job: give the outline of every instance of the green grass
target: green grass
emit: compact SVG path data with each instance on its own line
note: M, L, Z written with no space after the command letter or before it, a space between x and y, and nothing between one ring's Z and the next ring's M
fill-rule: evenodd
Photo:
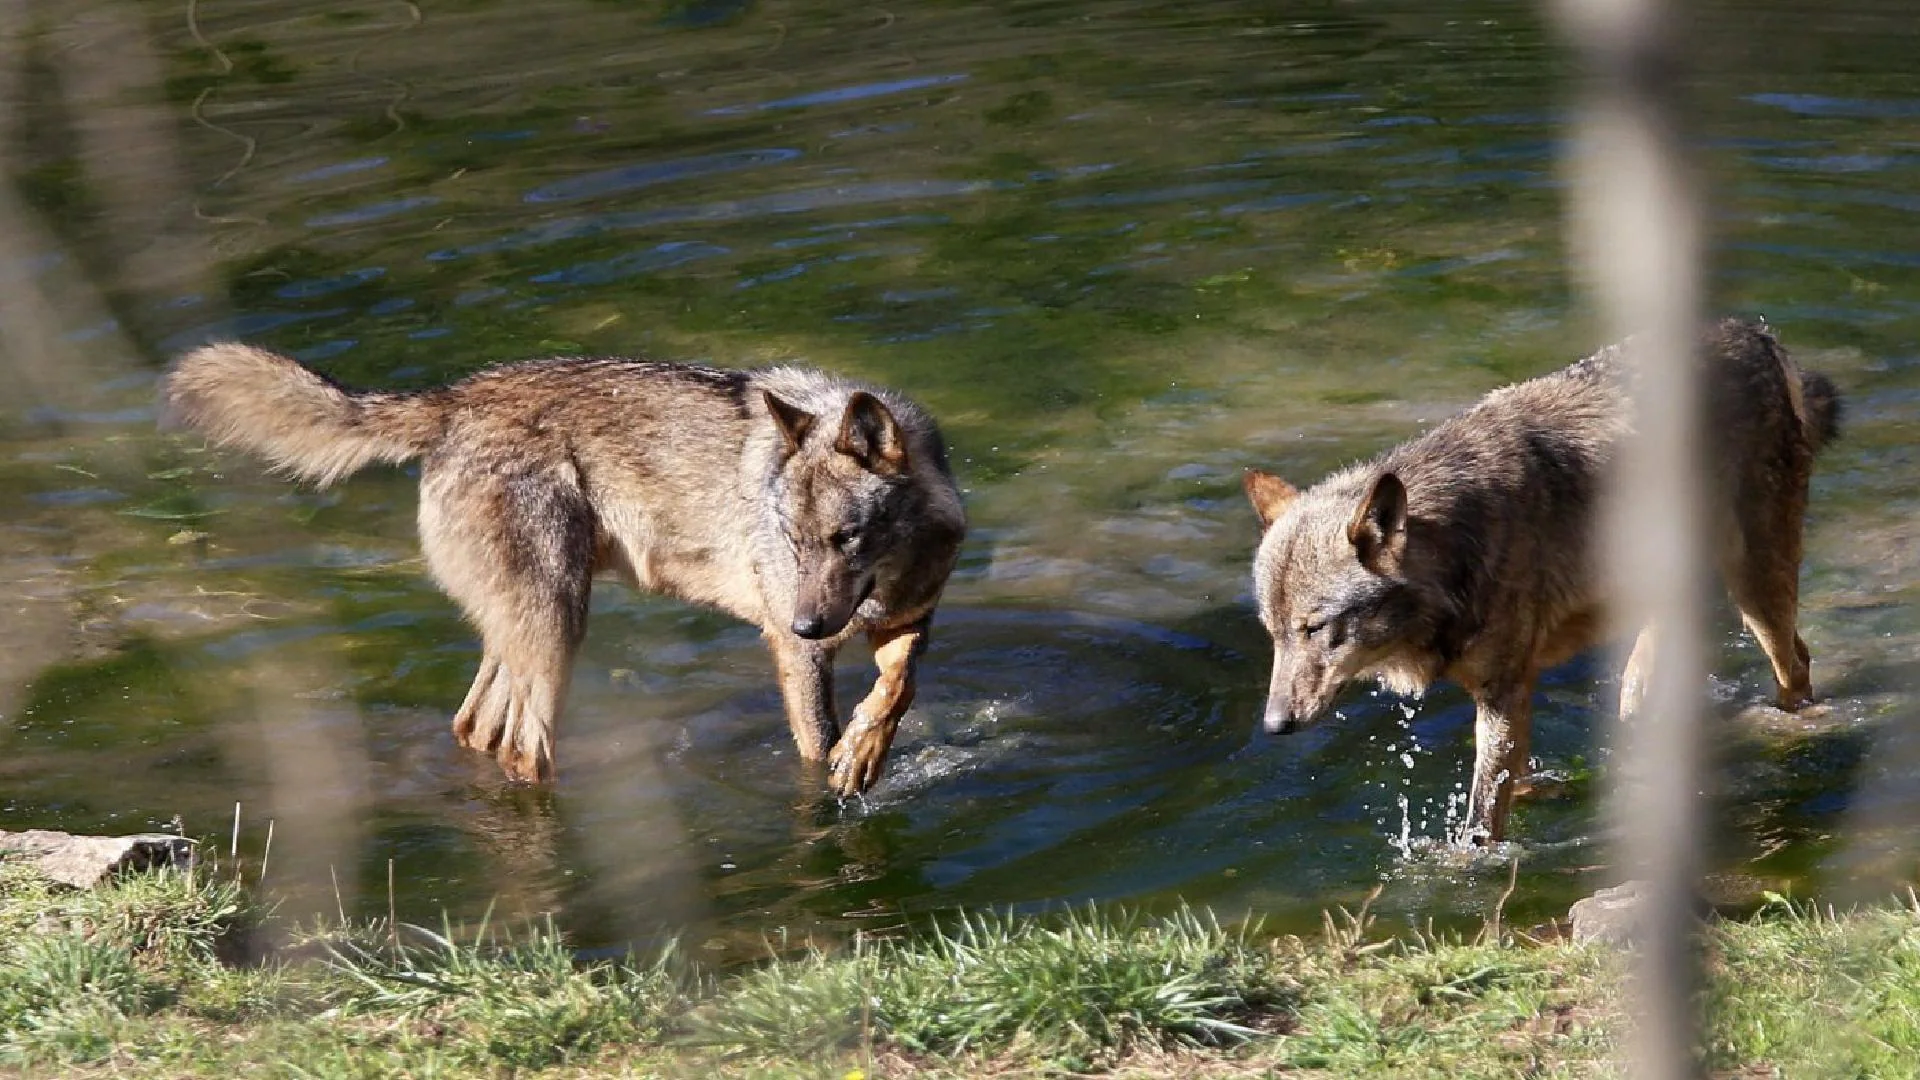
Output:
M1920 1056L1920 906L1910 895L1908 907L1840 915L1814 907L1791 908L1781 903L1757 921L1727 924L1714 935L1708 1008L1714 1027L1707 1054L1713 1067L1731 1070L1752 1059L1793 1063L1787 1075L1829 1077L1914 1076Z
M686 988L668 952L649 964L578 963L549 923L533 928L517 940L483 926L475 933L458 936L450 926L439 932L404 925L386 941L370 941L365 933L337 935L328 945L328 965L340 984L341 1010L358 1017L408 1017L442 1031L459 1031L471 1063L532 1070L579 1060L607 1047L658 1041L685 1000Z
M908 941L859 942L841 951L810 949L798 960L778 960L733 979L715 999L691 1014L689 1041L733 1053L764 1056L795 1051L814 1057L882 1042L906 1051L939 1056L1036 1052L1065 1061L1087 1062L1145 1047L1212 1047L1237 1045L1261 1034L1247 1022L1290 1003L1296 990L1262 943L1190 911L1152 922L1090 909L1048 923L986 914L967 916Z
M1036 1076L1613 1077L1624 1024L1619 955L1489 930L1471 942L1423 935L1380 939L1365 916L1329 919L1321 940L1273 937L1187 909L1154 919L1090 907L1037 918L970 913L902 938L859 937L834 945L768 942L775 959L739 970L701 971L670 950L658 957L581 960L545 922L509 934L498 927L280 926L246 889L203 873L132 876L93 892L67 891L0 865L0 1070L29 1076L334 1077L652 1076L889 1077ZM1840 914L1777 901L1751 920L1715 923L1707 933L1706 1056L1715 1076L1907 1076L1920 1048L1920 903ZM283 943L270 960L256 955L266 939Z

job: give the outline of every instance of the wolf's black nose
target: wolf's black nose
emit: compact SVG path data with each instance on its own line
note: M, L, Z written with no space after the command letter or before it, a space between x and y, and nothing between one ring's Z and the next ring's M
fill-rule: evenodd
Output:
M821 638L824 634L825 625L824 620L817 615L801 615L795 617L791 625L792 631L801 638L812 640Z

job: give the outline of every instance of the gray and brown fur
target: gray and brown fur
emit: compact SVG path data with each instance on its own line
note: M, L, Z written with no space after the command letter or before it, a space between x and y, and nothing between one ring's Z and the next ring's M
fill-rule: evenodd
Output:
M1244 485L1265 530L1253 566L1259 612L1276 645L1265 719L1268 730L1286 731L1323 713L1346 682L1370 676L1398 693L1418 693L1440 678L1463 685L1476 703L1476 752L1465 837L1482 843L1502 839L1516 783L1528 774L1531 699L1539 672L1596 644L1607 628L1595 536L1603 483L1619 444L1632 430L1623 346L1613 346L1556 372L1495 391L1474 407L1370 462L1338 472L1302 493L1275 475L1249 469ZM1773 664L1782 709L1794 710L1811 700L1808 652L1796 631L1802 528L1813 457L1838 434L1839 396L1826 376L1801 371L1765 327L1730 319L1714 326L1705 338L1711 546L1730 596ZM1622 711L1631 714L1643 687L1652 635L1640 633L1622 685Z
M915 696L915 665L964 534L964 514L936 424L921 408L892 391L792 367L737 371L618 358L547 359L489 368L447 387L412 393L353 392L279 354L239 344L215 344L183 356L165 377L161 393L170 418L263 458L280 471L325 485L372 463L422 459L419 534L429 571L479 631L485 648L477 676L452 725L459 744L493 754L513 779L544 780L553 776L555 730L586 621L592 576L613 571L632 584L726 611L762 628L775 659L787 717L802 758L830 761L830 785L841 795L866 791L879 779L896 727ZM832 663L837 647L862 632L874 645L879 679L841 731L833 702Z

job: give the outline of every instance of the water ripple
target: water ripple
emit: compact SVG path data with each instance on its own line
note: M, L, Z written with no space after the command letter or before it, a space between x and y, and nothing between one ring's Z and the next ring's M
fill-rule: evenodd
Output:
M535 188L522 198L529 203L565 202L604 196L690 178L714 175L794 160L803 154L798 149L771 148L739 151L664 161L643 163L587 174Z
M876 203L965 196L993 189L996 185L985 181L903 180L833 185L703 204L563 219L493 240L430 252L427 258L436 262L563 241L582 239L610 232L696 222L724 222Z
M350 289L385 276L386 269L375 267L355 270L331 277L294 281L275 290L274 295L283 299L305 299Z
M963 73L917 77L848 86L764 102L722 107L707 110L708 115L741 115L759 111L801 108L823 104L834 104L888 95L955 83L966 80L969 76Z
M322 228L363 224L393 216L417 209L438 204L442 200L432 196L417 196L376 203L338 212L314 216L306 220L305 225L312 228Z
M1763 93L1748 96L1746 100L1759 104L1783 109L1804 116L1832 118L1838 117L1879 119L1920 116L1920 100L1908 99L1849 99L1810 94Z
M386 156L376 156L323 166L300 173L288 178L289 183L305 183L369 170L381 167L387 164L389 160Z
M702 242L688 241L670 241L643 251L634 252L608 259L575 264L561 269L532 276L529 280L541 284L598 285L702 259L730 254L728 248Z

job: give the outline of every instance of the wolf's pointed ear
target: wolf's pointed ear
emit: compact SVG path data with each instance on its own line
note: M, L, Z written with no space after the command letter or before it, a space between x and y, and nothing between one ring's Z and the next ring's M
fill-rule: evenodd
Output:
M816 421L816 416L784 401L769 391L762 390L763 398L769 413L783 437L785 454L789 456L798 450Z
M1393 472L1385 472L1376 478L1348 525L1347 534L1363 565L1378 572L1401 557L1406 546L1407 496L1403 482Z
M850 396L835 445L837 450L854 458L868 471L881 475L895 475L906 471L908 458L904 434L895 417L877 397L864 391L856 391Z
M1260 522L1263 530L1269 527L1298 495L1298 490L1279 476L1249 467L1243 474L1243 486Z

